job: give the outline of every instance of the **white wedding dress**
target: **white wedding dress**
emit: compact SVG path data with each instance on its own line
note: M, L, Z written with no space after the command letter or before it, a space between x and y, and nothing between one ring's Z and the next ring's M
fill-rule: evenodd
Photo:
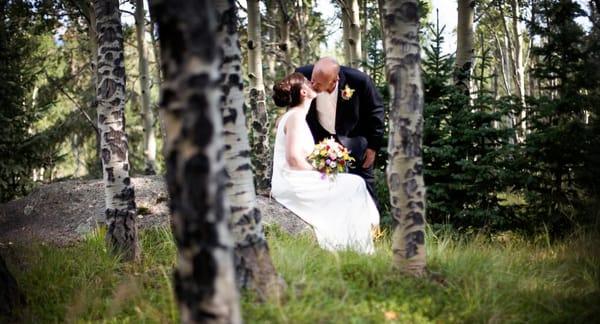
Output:
M345 173L337 175L334 180L323 178L320 172L316 171L290 169L286 160L286 143L285 124L291 112L287 111L281 118L277 129L274 152L271 194L280 203L313 227L318 242L321 247L329 251L350 249L364 253L374 253L372 233L372 225L379 225L379 213L373 200L367 190L364 180L359 176ZM311 152L314 146L313 137L307 124L299 130L300 145L306 146L304 151Z

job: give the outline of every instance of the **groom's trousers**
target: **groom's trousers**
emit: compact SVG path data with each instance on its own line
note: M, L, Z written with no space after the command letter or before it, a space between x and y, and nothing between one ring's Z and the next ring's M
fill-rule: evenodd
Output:
M349 173L358 175L364 179L367 189L371 195L378 210L379 208L379 204L375 190L374 165L372 165L366 169L362 167L367 149L367 141L365 137L361 136L352 137L332 135L343 145L350 151L350 155L356 160L353 168L349 168Z

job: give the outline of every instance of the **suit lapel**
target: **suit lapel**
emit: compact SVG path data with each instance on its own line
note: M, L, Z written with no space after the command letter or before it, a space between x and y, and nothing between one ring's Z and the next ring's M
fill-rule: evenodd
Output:
M337 100L336 107L335 128L338 135L340 132L339 128L343 125L342 118L342 112L344 111L344 107L346 103L346 100L343 100L342 95L341 96L343 90L346 85L346 78L344 73L341 67L340 68L338 86Z

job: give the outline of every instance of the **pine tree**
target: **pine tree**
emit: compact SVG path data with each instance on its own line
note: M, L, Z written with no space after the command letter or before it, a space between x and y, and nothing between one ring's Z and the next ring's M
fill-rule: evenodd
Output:
M530 173L526 183L526 192L528 204L528 212L540 226L544 223L552 234L564 233L577 222L576 216L585 198L580 190L580 184L588 179L577 177L599 168L595 165L588 165L590 157L587 153L598 139L586 118L586 114L594 109L593 93L597 93L598 75L588 73L595 51L586 49L586 33L575 19L585 13L575 1L563 0L545 0L537 4L538 19L530 27L537 36L545 40L543 46L534 46L533 52L543 64L537 65L534 74L543 84L543 96L532 101L528 114L531 132L527 137L526 146L527 168Z
M467 93L453 85L453 57L442 53L443 35L444 28L437 24L429 28L429 34L432 35L431 45L425 48L424 72L425 114L423 147L425 183L428 187L427 203L428 209L428 218L431 223L449 224L457 228L477 228L500 229L516 225L512 209L503 206L497 194L509 188L513 180L509 175L520 172L514 169L513 159L515 147L508 142L513 130L504 128L494 128L493 125L515 107L512 101L495 100L492 94L480 88L473 101ZM483 68L490 62L489 51L484 50L478 60ZM491 76L475 73L472 80L480 84Z

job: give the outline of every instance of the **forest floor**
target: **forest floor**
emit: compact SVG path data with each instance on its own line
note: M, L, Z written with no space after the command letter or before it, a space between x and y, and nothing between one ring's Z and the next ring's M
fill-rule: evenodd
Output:
M289 235L276 226L267 226L267 236L275 266L288 285L283 299L261 303L249 292L242 294L242 313L246 323L535 323L597 323L600 318L600 233L579 233L562 242L533 241L511 236L493 241L481 236L461 238L449 233L427 233L428 267L445 278L445 283L402 276L390 266L392 254L389 238L379 239L375 255L361 255L351 252L330 253L322 250L309 234ZM123 263L106 251L102 231L89 233L83 241L67 247L35 244L14 244L4 256L27 298L28 305L7 322L32 323L179 323L179 317L174 296L171 276L176 260L176 249L169 227L155 227L141 232L142 260L135 264Z
M51 183L38 187L26 197L0 205L0 247L13 244L33 241L61 246L69 245L80 241L96 227L98 221L102 221L104 217L104 186L102 180L69 180ZM137 212L137 224L141 230L159 226L167 226L169 223L166 187L163 176L145 176L132 178L136 196ZM264 221L268 223L273 222L277 223L288 232L293 234L308 230L308 226L294 215L267 197L258 197L258 206L262 212Z
M283 299L260 303L249 291L242 294L242 313L246 323L501 323L509 322L548 323L592 323L600 321L600 234L597 229L576 232L560 241L553 241L545 236L526 238L510 232L491 236L480 235L460 236L451 232L427 232L428 269L441 275L444 282L403 276L391 267L392 252L389 236L383 236L376 243L375 255L362 255L351 252L330 253L319 248L307 227L267 198L259 197L259 205L264 215L271 254L277 270L288 284ZM68 322L140 323L178 323L179 319L172 284L172 273L176 260L176 247L168 225L164 186L161 177L144 177L133 180L137 189L142 259L136 264L123 263L106 251L103 228L84 230L89 218L101 213L103 192L101 181L70 181L43 186L26 198L0 206L0 251L27 298L27 305L6 322L43 323ZM287 221L268 219L274 215Z

